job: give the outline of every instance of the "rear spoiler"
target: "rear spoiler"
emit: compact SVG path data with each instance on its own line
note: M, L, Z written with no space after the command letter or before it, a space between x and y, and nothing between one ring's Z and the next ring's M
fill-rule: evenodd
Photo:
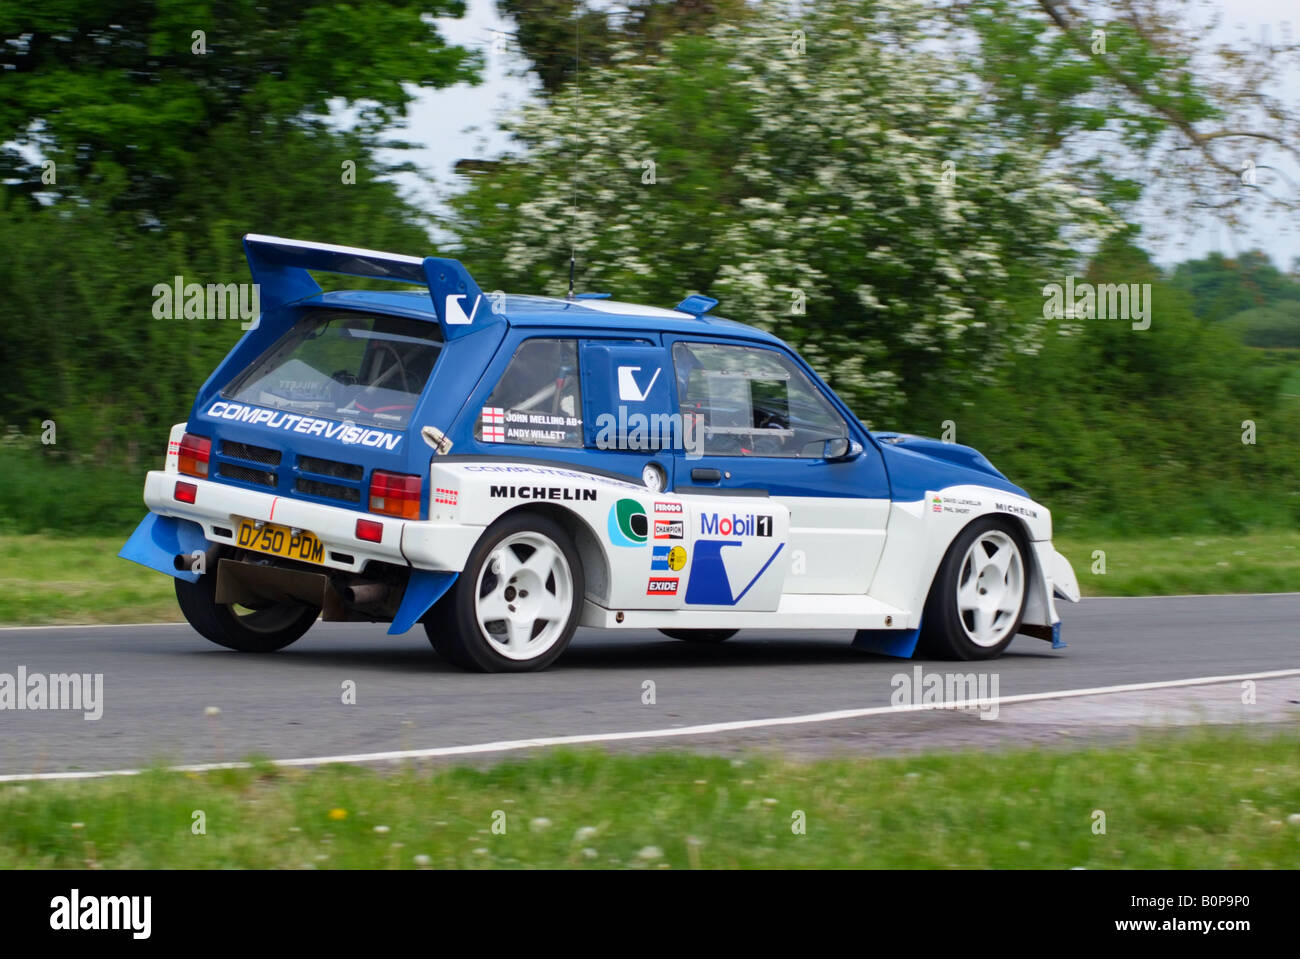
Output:
M247 234L243 242L253 280L259 287L260 303L268 310L321 293L321 288L310 275L309 270L428 286L438 322L448 340L474 331L491 323L505 321L487 303L481 290L461 263L454 259L434 257L423 258L356 248L252 234Z

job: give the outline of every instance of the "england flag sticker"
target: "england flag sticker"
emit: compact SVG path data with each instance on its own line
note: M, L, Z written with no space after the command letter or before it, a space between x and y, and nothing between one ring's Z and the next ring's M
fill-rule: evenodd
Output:
M504 412L502 407L482 407L482 441L487 442L495 442L500 443L505 441L504 428Z

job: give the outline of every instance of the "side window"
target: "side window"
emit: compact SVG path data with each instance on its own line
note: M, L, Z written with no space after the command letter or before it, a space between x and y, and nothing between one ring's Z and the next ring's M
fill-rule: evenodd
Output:
M782 353L769 349L718 344L678 342L672 347L681 415L701 416L705 455L770 456L821 458L825 440L848 435L843 419L797 365Z
M544 446L581 447L583 443L582 410L580 391L577 340L534 338L521 343L480 414L475 434L480 441Z

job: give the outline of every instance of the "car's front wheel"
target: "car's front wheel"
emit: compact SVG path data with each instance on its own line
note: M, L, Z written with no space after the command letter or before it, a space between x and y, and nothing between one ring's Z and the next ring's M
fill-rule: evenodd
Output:
M922 618L921 650L924 655L961 660L982 660L994 658L1003 652L1019 630L1027 593L1028 571L1022 537L1002 520L981 518L967 527L955 538L935 578Z
M175 591L181 611L191 626L207 639L221 646L243 652L268 653L287 647L301 637L319 617L320 608L292 603L267 603L256 608L217 603L215 599L216 575L210 572L203 575L194 583L175 579Z
M539 670L549 666L564 652L576 629L584 593L584 578L578 554L567 532L558 523L538 513L509 514L490 527L472 551L455 585L438 605L439 614L425 620L426 633L439 656L463 668L483 672L517 672Z

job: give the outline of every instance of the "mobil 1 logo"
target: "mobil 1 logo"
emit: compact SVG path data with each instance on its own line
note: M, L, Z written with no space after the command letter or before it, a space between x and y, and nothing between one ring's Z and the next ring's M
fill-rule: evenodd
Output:
M773 516L765 514L734 514L726 515L715 513L701 513L701 535L746 537L754 536L763 537L771 537L773 528Z

